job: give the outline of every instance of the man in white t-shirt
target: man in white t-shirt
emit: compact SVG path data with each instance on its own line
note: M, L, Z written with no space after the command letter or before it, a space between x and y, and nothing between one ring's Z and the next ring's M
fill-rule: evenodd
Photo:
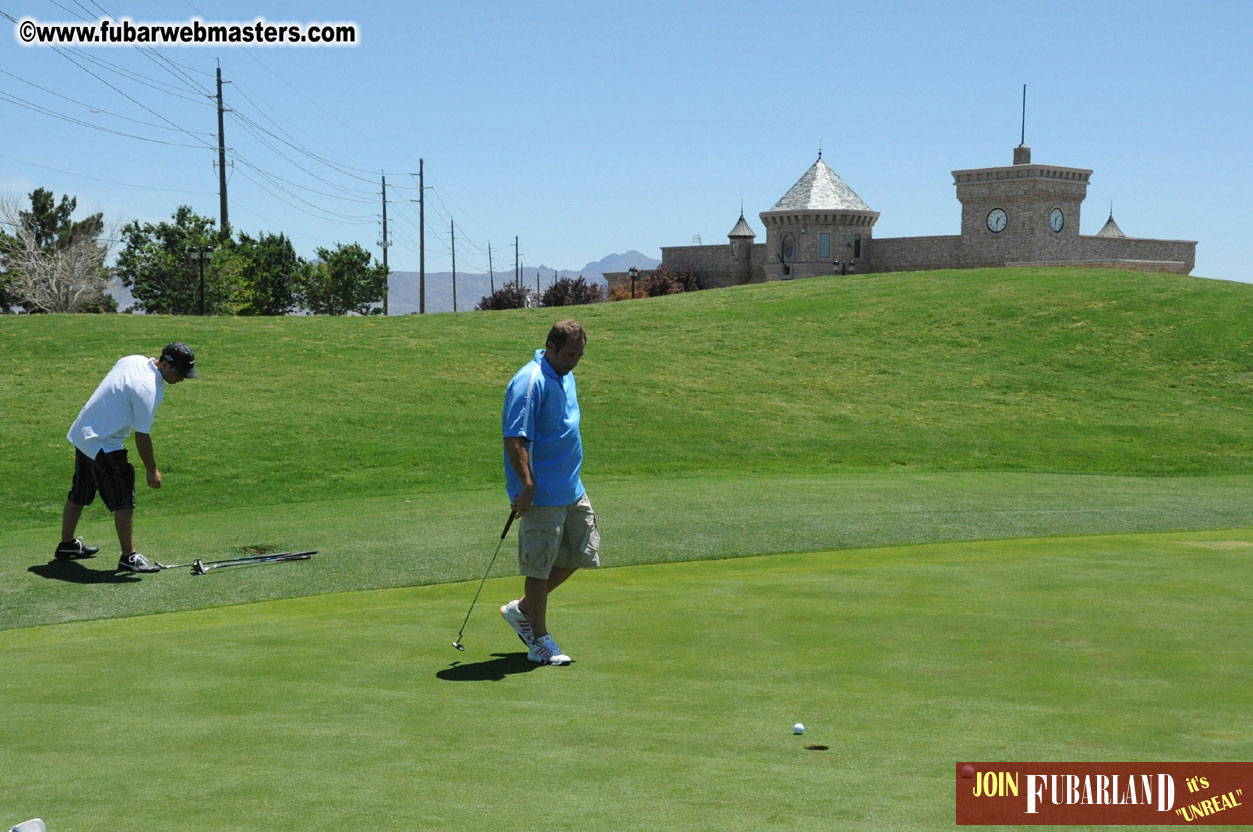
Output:
M74 534L83 509L99 493L107 508L112 512L121 549L118 571L155 572L160 569L134 549L132 528L135 503L135 468L128 461L123 442L133 429L136 449L145 468L148 487L161 488L162 476L156 465L150 433L157 408L163 399L165 385L178 383L185 378L197 378L194 351L187 345L177 341L166 346L157 360L137 354L120 359L96 389L69 430L67 438L76 448L74 477L63 513L62 541L54 552L57 559L92 558L100 548L86 545Z

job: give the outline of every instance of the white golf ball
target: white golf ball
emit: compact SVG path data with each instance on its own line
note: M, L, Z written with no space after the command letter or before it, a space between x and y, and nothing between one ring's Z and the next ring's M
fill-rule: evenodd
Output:
M799 735L803 734L805 730L805 727L802 723L798 722L793 725L792 729L794 734Z

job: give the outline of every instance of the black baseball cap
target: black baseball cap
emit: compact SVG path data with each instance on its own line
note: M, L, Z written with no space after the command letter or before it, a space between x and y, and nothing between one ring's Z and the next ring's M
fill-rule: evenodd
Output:
M195 354L191 347L181 342L172 342L164 348L161 355L161 359L174 367L177 373L184 378L199 378L198 374L195 369Z

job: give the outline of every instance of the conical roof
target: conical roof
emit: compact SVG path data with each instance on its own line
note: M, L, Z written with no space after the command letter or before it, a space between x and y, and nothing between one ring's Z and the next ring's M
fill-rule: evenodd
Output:
M868 206L820 156L813 165L772 208L772 212L807 210L872 211Z
M1115 221L1111 210L1109 218L1106 223L1096 236L1103 237L1126 237Z
M729 238L745 237L750 238L755 238L755 233L747 223L742 212L741 213L738 222L728 234Z

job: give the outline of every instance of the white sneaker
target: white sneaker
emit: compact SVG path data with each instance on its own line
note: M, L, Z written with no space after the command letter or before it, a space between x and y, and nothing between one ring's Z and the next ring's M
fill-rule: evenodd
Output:
M559 665L569 665L572 660L568 655L563 654L550 634L546 634L532 644L527 657L530 661L542 664Z
M160 567L153 564L142 554L135 552L120 558L117 571L121 571L128 570L133 572L148 573L160 572Z
M528 617L520 610L518 600L514 600L500 607L500 614L512 628L525 645L529 648L533 646L533 630Z

